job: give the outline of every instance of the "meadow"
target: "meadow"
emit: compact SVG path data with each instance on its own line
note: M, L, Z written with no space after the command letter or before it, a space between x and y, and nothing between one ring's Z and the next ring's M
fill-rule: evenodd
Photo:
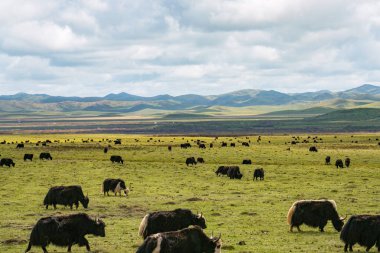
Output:
M335 199L340 216L358 214L380 214L380 155L379 134L329 134L318 135L322 143L301 143L291 146L292 135L261 136L261 143L256 142L258 136L240 137L193 137L101 134L15 135L1 135L0 140L14 143L0 145L0 157L12 158L16 164L15 168L0 167L0 253L23 252L26 248L32 226L42 217L53 215L85 212L94 217L99 215L106 224L106 238L87 236L93 252L134 252L143 241L137 235L140 222L146 213L161 210L172 210L176 208L188 208L195 212L202 212L207 222L206 234L222 234L223 252L343 252L343 244L339 239L339 234L329 222L323 234L316 228L301 226L302 232L290 233L286 220L287 212L293 202L302 199ZM81 207L73 210L59 206L57 210L45 209L42 202L49 188L56 185L81 185L85 194L89 195L90 201L88 210ZM105 178L122 178L133 187L128 197L103 196L101 185ZM240 180L231 180L226 177L217 177L214 172L220 165L239 165L244 177ZM331 155L333 165L337 159L351 158L351 168L337 169L332 165L325 165L324 160L327 155ZM263 167L266 173L264 181L252 181L253 169ZM185 159L192 156L204 158L205 164L186 166ZM113 145L106 155L102 149L109 144L105 139L113 140L118 138L122 139L122 145ZM112 164L109 159L111 155L122 155L125 164ZM53 161L40 161L37 156L42 152L51 152ZM33 144L47 139L61 141L44 147ZM198 139L207 142L207 149L199 149L194 142ZM49 245L48 252L66 252L67 248L61 248ZM35 157L32 162L22 160L24 153L32 153ZM16 149L16 142L29 140L24 149ZM180 149L179 144L190 141L193 147L188 149ZM236 143L236 147L221 147L221 141ZM85 247L72 247L72 252L86 252ZM241 165L242 159L252 159L253 165ZM251 141L250 147L242 147L241 141ZM316 146L319 152L309 152L309 146ZM42 252L41 248L34 247L31 252ZM361 247L355 246L354 251L365 251ZM299 139L306 140L308 135L302 134ZM82 139L93 139L88 143L83 143ZM214 148L209 148L208 143L214 143ZM173 149L170 153L167 146L172 145Z

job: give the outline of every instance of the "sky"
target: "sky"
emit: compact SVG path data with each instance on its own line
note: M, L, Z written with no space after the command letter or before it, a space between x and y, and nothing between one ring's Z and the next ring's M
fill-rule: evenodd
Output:
M23 0L0 0L0 95L22 92L69 96L101 96L111 93L125 92L145 96L164 94L176 95L185 94L218 94L243 89L261 89L288 92L312 91L326 89L334 91L349 89L367 83L380 85L380 1L375 0L170 0Z

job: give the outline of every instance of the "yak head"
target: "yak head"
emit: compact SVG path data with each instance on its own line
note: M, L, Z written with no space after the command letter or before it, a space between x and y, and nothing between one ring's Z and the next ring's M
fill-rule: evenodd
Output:
M207 227L206 225L206 221L202 213L199 214L195 215L194 216L193 225L195 225L199 226L203 229L206 229Z
M345 217L340 217L337 219L333 219L332 222L335 229L339 232L341 231L344 224L344 220L347 218L347 214Z
M97 217L95 220L96 224L95 223L95 228L93 232L94 235L98 236L105 237L105 223Z
M213 234L210 238L210 240L207 246L207 250L205 250L205 252L216 253L221 253L222 244L221 235L220 233L219 237L214 237Z
M87 196L83 198L83 200L81 202L84 208L88 208L89 201L88 194L87 195Z

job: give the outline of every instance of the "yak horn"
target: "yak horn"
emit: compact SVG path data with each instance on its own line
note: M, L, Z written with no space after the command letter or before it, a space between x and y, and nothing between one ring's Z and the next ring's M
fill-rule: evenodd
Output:
M200 215L201 219L203 217L203 213L201 211Z
M219 237L214 241L217 242L221 239L221 234L220 232Z
M346 214L345 217L340 217L340 219L341 221L346 220L347 216Z

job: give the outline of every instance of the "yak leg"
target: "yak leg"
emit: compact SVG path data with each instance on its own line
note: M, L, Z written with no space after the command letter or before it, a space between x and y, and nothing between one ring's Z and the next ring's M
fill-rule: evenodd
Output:
M349 245L349 249L351 253L353 250L352 246L353 247L352 245Z
M72 211L73 207L73 204L70 204L70 208Z
M54 209L57 209L55 202L53 205Z
M68 252L71 252L72 243L70 242L68 246Z
M85 245L88 252L89 250L90 252L90 246L88 241L85 237L81 237L83 238L80 238L79 242L79 246L81 246Z
M300 231L301 233L301 230L299 226L296 226L299 233Z
M346 243L344 247L344 252L347 252L348 244Z
M79 203L77 202L75 203L76 209L78 209Z
M319 226L319 228L320 232L324 232L324 227L326 226L327 222L328 221L323 221Z
M366 252L369 252L372 246L369 246L366 248Z
M48 205L46 205L46 209L48 209Z
M48 250L47 252L46 246L41 246L44 252L44 253L48 253Z
M30 250L32 246L31 242L29 242L27 249L26 248L25 253L27 253L29 250L30 252Z

